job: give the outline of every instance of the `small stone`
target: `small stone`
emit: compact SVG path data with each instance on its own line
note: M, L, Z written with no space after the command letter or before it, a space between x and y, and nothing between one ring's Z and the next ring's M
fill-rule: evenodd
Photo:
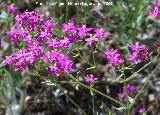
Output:
M155 95L153 94L149 94L149 101L154 101L155 99Z

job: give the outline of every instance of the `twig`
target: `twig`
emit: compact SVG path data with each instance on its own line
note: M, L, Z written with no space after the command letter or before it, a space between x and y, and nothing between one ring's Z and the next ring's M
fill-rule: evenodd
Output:
M93 88L88 86L88 85L83 84L82 82L77 82L84 87L93 91L96 93L100 94L101 95L110 100L111 100L116 103L124 107L126 107L124 104L109 96ZM71 77L75 80L77 79L75 78L74 78L71 74Z
M141 68L130 76L125 80L121 81L120 83L128 82L130 80L136 77L136 73L137 74L148 66L153 62L154 61L153 60L157 59L158 56L157 56L153 59L152 60L152 61L151 61Z
M157 71L160 66L160 62L156 67L148 77L146 81L139 91L135 97L133 101L129 106L130 109L133 105L134 105L135 101L138 97L147 84L152 77L155 72Z

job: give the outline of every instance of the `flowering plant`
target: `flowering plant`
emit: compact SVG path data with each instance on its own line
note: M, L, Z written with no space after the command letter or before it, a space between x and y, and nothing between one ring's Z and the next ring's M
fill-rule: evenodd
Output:
M44 14L41 14L37 11L26 11L22 13L18 12L18 9L10 5L6 7L10 13L16 13L15 22L11 29L7 33L9 39L15 46L15 50L11 55L6 57L3 61L3 68L13 65L15 71L27 70L28 74L36 75L40 77L42 76L38 67L39 66L45 70L46 74L45 78L49 79L51 75L54 78L53 83L56 84L60 82L65 82L64 79L69 80L75 83L79 86L80 85L90 90L92 96L99 94L119 105L118 106L117 110L123 110L129 113L132 107L135 103L137 98L145 87L148 82L152 77L153 74L160 66L159 62L150 75L148 76L146 81L142 87L138 91L136 86L131 85L130 81L136 78L138 73L151 64L155 60L158 58L159 54L154 58L152 58L153 52L149 50L148 46L137 42L130 43L127 48L129 49L128 58L122 55L124 51L117 48L104 48L101 44L103 41L109 39L111 33L106 31L105 28L89 27L86 23L82 23L78 24L75 17L70 19L67 23L60 23L53 21L49 17ZM114 99L114 98L95 89L95 84L103 77L97 75L91 70L95 70L98 67L97 54L98 53L106 56L106 65L108 62L111 66L115 67L118 72L115 80L114 81L115 85L117 83L123 84L122 88L117 95L118 99ZM77 68L76 69L77 58L82 55L82 50L85 50L85 47L89 47L93 56L87 63L90 67L84 68L87 74ZM144 66L135 72L133 72L131 76L126 75L125 71L134 68L133 67L143 62L146 63ZM138 112L142 113L146 111L144 108L138 108ZM98 51L98 47L102 47L102 51ZM134 97L130 97L136 92L138 92ZM33 65L34 69L29 67Z

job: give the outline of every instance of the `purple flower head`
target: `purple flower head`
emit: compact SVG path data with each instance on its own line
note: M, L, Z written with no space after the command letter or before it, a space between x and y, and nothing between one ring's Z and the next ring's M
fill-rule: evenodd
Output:
M134 112L134 115L137 115L139 113L144 113L148 111L143 107L137 107Z
M38 42L33 42L32 44L28 44L28 50L33 51L37 50L41 50L45 47L41 46Z
M105 54L110 64L118 65L119 64L124 62L124 61L119 53L118 49L114 50L113 49L111 50L107 50L106 49Z
M88 28L87 29L86 24L82 24L82 26L81 27L77 27L79 37L80 36L85 35L89 33L93 28Z
M149 59L150 54L151 56L151 52L148 52L148 47L147 49L146 45L140 45L137 41L136 43L132 43L130 46L131 52L132 55L127 58L129 59L126 59L132 61L133 60L135 64L136 64L148 58Z
M45 61L49 61L47 60L53 61L54 64L55 62L55 64L58 69L58 71L64 72L65 73L71 71L72 71L73 67L73 61L69 59L69 56L67 55L62 54L61 51L62 50L57 51L53 50L50 51L52 52L45 52L45 57L47 58L42 57L41 59ZM54 69L53 73L55 71ZM55 67L54 68L55 70Z
M128 84L126 84L126 90L129 92L131 92L135 90L135 86Z
M160 4L156 4L154 5L153 6L153 10L152 8L153 11L152 12L148 12L149 15L158 16L160 16L160 13L158 5L159 7L160 5Z
M118 93L118 96L122 98L124 98L126 95L125 91L126 89L127 93L130 93L135 90L135 86L128 84L125 85L127 86L122 88L124 89Z
M93 35L92 34L90 38L86 38L85 41L91 46L93 42L96 42L100 40L95 36Z
M16 57L12 54L11 56L7 57L6 58L4 61L5 64L4 65L12 64L14 62L15 58L13 57Z
M118 93L118 96L122 98L124 98L126 96L124 92L122 91Z
M42 41L46 39L50 39L51 37L52 32L51 34L51 32L47 31L47 29L44 31L40 31L39 39Z
M47 43L48 43L48 46L57 47L61 46L60 45L59 39L56 37L55 38L51 40L49 39Z
M55 74L58 78L60 75L60 73L58 67L57 68L56 64L52 65L50 65L49 68L49 72L52 73L52 72L55 73Z
M42 27L42 28L47 29L55 28L53 27L58 23L49 21L44 21Z
M26 59L29 55L26 49L22 48L24 49L22 49L18 52L16 52L16 53L12 55L8 58L5 60L4 59L5 65L12 64L14 65L15 69L16 72L17 70L25 68L28 64L28 61Z
M60 41L60 46L66 48L68 48L71 42L70 41L66 36L62 36L62 37Z
M4 6L8 11L10 13L17 13L18 12L18 8L16 7L12 4L4 4Z
M95 28L94 32L95 31L96 32L95 35L97 37L101 37L105 38L109 36L107 35L111 34L109 32L105 32L105 29L103 28L97 29L99 28Z
M44 15L39 15L38 12L34 11L30 11L32 12L25 12L20 14L15 17L16 21L15 27L16 26L21 26L24 30L31 31L35 31L36 29L40 29L40 26L41 28L44 20L43 16L44 18ZM43 27L46 27L44 25L43 25ZM44 29L46 28L44 28L42 28Z
M25 31L20 29L12 28L12 30L8 31L7 34L8 34L11 41L14 42L18 42L20 39L21 38L26 35Z
M86 75L84 78L85 82L89 83L95 81L99 79L95 77L91 74L90 75Z
M62 26L62 31L65 32L69 31L70 32L75 32L76 31L75 22L75 18L72 18L69 22L68 24L63 23Z
M57 61L56 62L58 66L61 70L61 71L66 73L67 72L72 71L73 63L74 62L70 60L68 55L65 55L61 54L61 57L57 57Z
M82 41L81 37L76 33L71 33L73 34L68 34L64 35L71 41L69 42L73 43L78 41Z

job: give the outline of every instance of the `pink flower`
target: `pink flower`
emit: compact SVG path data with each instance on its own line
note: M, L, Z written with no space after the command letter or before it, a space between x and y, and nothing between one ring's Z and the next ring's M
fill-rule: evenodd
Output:
M55 22L47 21L45 22L44 20L42 27L46 29L50 29L54 27L57 23Z
M69 22L68 24L63 23L62 26L62 31L65 32L69 31L70 32L75 32L75 28L76 30L75 25L75 18L72 18Z
M87 38L84 40L91 46L93 42L99 41L99 39L95 36L91 36L93 37Z
M149 59L150 54L151 56L151 52L148 52L148 47L147 49L146 45L141 45L137 42L135 43L133 43L129 46L131 50L131 54L133 55L129 56L127 60L133 61L135 64L139 63L144 60L148 58Z
M137 107L134 112L134 115L137 115L139 113L144 113L148 111L143 107Z
M87 28L85 24L83 24L82 27L78 27L77 30L78 30L78 34L79 36L88 34L93 28Z
M106 49L105 54L109 62L110 63L116 65L117 65L124 62L124 60L120 57L122 56L118 53L118 49L114 50L113 49L111 50L107 50Z
M47 43L48 43L48 46L59 47L60 43L57 37L55 37L55 38L51 40L49 39Z
M118 93L118 96L122 98L124 98L126 95L125 90L124 92L124 88L126 90L128 94L134 91L135 90L135 86L130 84L126 84L126 87L123 87L123 90Z
M99 79L95 77L91 74L92 75L86 75L84 78L84 80L88 83L98 80Z
M8 11L10 13L17 13L18 12L18 8L16 7L12 4L4 4L4 6Z
M119 92L118 95L119 97L124 98L125 97L125 93L122 91L123 92Z
M126 84L126 90L129 92L131 92L135 90L135 86L128 84Z
M49 72L53 73L51 72L55 73L55 74L58 78L60 75L60 73L58 67L54 65L55 66L51 65L49 67Z
M97 28L93 31L97 32L95 34L96 37L109 37L107 36L111 33L108 32L105 32L105 29L103 28L97 29Z

